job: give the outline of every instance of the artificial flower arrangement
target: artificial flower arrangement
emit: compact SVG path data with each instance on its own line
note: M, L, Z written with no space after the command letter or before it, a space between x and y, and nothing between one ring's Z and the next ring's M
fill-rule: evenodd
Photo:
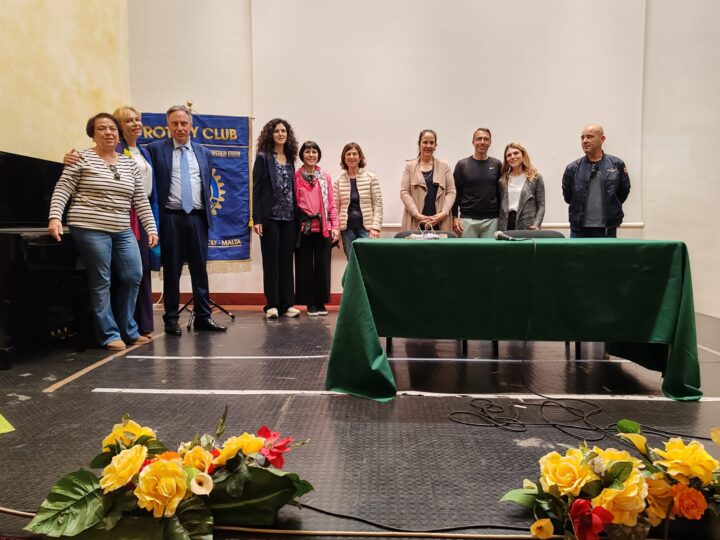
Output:
M103 451L91 461L90 468L104 468L99 479L94 473L81 469L62 478L53 486L26 530L52 537L73 537L79 540L102 539L212 540L214 525L268 526L273 523L280 508L313 489L312 485L295 474L282 471L285 453L295 445L291 436L283 438L263 425L256 435L246 433L228 438L218 447L217 440L225 431L227 408L213 435L196 435L191 441L182 443L176 451L171 451L157 439L153 430L138 424L125 415L102 442Z
M626 450L591 448L585 444L567 449L564 455L554 451L540 458L540 475L538 483L524 480L522 489L510 490L500 501L514 501L532 509L536 519L529 530L535 538L545 539L558 535L567 540L597 540L602 532L608 539L639 540L647 538L651 528L660 526L660 533L667 539L669 523L687 520L694 522L712 517L713 527L717 528L720 514L720 464L708 453L700 442L694 440L687 444L680 438L672 438L664 443L664 449L649 447L638 423L623 419L617 424L619 437L633 445L641 457L637 458ZM717 529L701 536L684 534L682 538L716 538ZM720 445L720 427L710 431L713 441Z

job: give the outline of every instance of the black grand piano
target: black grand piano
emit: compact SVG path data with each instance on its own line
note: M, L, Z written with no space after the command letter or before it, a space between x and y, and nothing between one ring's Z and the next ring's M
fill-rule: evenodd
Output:
M87 284L85 273L67 229L60 244L47 233L47 218L53 189L62 172L61 163L0 151L0 369L9 369L13 354L18 350L45 345L51 340L74 338L81 347L92 336L91 319L88 311Z

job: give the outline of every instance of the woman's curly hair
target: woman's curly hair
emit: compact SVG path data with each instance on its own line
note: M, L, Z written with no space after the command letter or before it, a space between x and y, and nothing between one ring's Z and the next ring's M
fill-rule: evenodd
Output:
M257 142L257 151L268 154L272 154L274 147L273 133L278 123L282 123L285 127L287 131L287 138L283 150L287 160L294 161L298 154L298 144L291 126L285 119L275 118L266 123L259 134Z

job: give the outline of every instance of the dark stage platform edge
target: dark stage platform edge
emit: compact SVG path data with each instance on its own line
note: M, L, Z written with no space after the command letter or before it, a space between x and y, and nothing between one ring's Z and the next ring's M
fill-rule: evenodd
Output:
M19 357L11 370L0 372L0 412L16 429L0 436L0 507L34 511L58 476L83 466L100 450L100 441L124 413L156 429L159 437L171 447L199 432L211 431L226 404L230 407L227 435L256 430L262 424L309 443L290 452L286 468L309 480L316 488L300 501L335 513L348 514L396 528L419 530L469 526L460 533L480 533L499 536L526 534L532 519L510 503L498 503L503 493L538 475L537 459L548 452L579 441L547 425L516 433L495 427L462 425L449 419L457 411L473 411L470 394L482 395L529 423L538 421L540 398L530 396L530 391L588 397L591 404L572 403L586 411L595 404L603 409L591 421L605 426L625 417L681 433L704 436L720 421L720 364L715 354L701 349L702 384L708 399L690 404L662 400L659 374L617 359L603 360L600 344L585 344L580 362L559 343L500 343L498 358L492 358L491 344L471 341L467 358L461 358L455 342L395 339L392 366L400 390L443 395L401 395L386 404L346 396L324 394L325 365L333 334L335 316L265 321L258 312L240 312L226 335L187 333L180 338L161 336L151 343L120 355L50 392L43 391L109 356L97 348L79 353L59 342L51 350ZM322 531L380 531L370 525L326 516L309 509L286 508L281 513L277 528ZM22 537L26 519L0 514L0 536ZM218 532L217 538L269 538L259 534ZM570 421L568 414L557 409L549 413L554 421ZM502 531L491 525L523 526L525 532ZM618 446L618 442L605 438L599 446ZM708 442L705 446L718 458L718 449ZM463 419L480 422L468 414Z

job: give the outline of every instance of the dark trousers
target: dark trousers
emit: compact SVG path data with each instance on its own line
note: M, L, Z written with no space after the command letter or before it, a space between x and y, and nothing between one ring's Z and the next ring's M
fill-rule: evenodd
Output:
M507 230L515 230L516 228L516 224L517 212L513 210L514 211L509 211L508 215L507 224Z
M138 241L141 259L143 273L138 293L134 315L140 334L147 334L153 332L154 328L150 260L150 254L149 241L147 233L142 225L140 225L140 237Z
M617 227L610 228L594 227L584 227L579 230L571 230L570 237L573 238L617 238Z
M298 304L304 304L310 306L318 306L329 302L330 294L330 272L331 250L331 240L322 236L321 232L301 236L300 246L295 250L296 278L296 300Z
M165 209L160 226L161 256L163 268L163 289L165 313L163 318L166 323L176 323L179 317L179 307L180 279L183 263L187 262L191 277L193 297L193 310L197 319L206 319L210 317L209 288L206 264L208 255L208 225L204 210L194 211L190 214Z
M293 271L293 261L292 257L296 239L297 225L295 221L285 221L269 220L263 224L263 234L260 240L262 256L264 293L266 297L265 311L271 308L276 308L282 314L294 304Z

